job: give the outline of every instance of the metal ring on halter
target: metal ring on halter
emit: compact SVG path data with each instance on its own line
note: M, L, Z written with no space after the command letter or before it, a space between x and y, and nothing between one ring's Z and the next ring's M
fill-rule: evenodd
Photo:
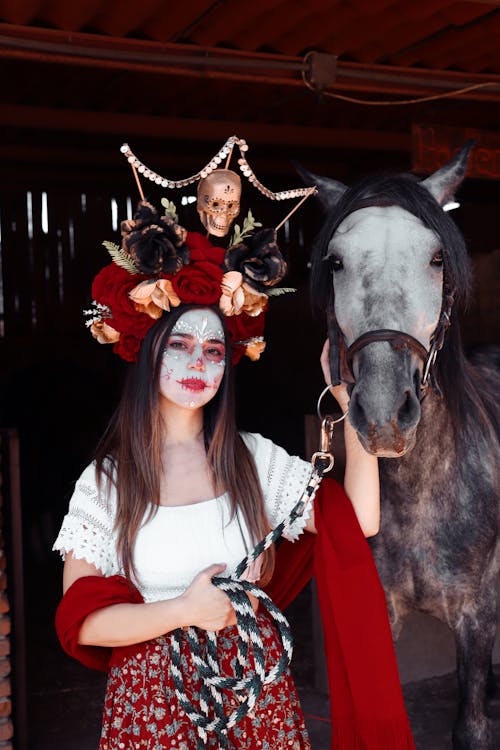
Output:
M321 402L326 393L329 391L333 384L328 384L321 393L318 399L317 404L317 414L319 418L322 422L324 418L321 412ZM333 420L332 424L337 424L345 419L349 412L349 407L340 418Z

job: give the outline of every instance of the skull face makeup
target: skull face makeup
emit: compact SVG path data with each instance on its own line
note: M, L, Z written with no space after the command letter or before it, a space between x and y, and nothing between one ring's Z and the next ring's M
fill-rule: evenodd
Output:
M217 169L200 181L198 187L198 194L197 209L202 223L209 233L218 237L224 237L229 231L232 223L239 213L240 209L241 185L240 177L234 171L223 169Z
M160 397L177 405L189 409L198 409L210 401L216 393L223 378L225 365L225 336L221 322L215 312L205 307L188 311L179 317L168 339L161 367L159 385Z

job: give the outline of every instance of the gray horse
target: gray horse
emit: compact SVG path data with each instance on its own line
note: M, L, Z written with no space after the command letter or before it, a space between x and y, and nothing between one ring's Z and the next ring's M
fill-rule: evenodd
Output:
M424 611L447 623L455 634L460 702L452 739L455 750L491 750L491 728L485 712L486 692L494 688L491 660L498 614L496 584L500 563L499 526L499 471L500 376L493 366L472 366L463 353L458 324L449 325L451 313L466 302L470 273L464 239L444 209L464 177L470 147L468 143L453 160L421 183L411 175L369 177L351 189L334 180L308 174L307 181L316 183L327 214L313 260L312 281L313 298L328 315L332 380L351 383L350 419L367 451L380 457L382 518L380 534L373 539L373 552L386 593L390 616L396 637L408 610Z

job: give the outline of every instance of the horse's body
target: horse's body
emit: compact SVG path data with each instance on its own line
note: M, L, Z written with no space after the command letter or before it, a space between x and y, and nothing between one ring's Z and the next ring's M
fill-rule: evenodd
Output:
M492 740L484 705L498 616L496 584L500 563L499 475L500 373L486 364L475 367L465 360L456 323L446 332L451 305L464 302L468 284L468 262L462 238L440 206L449 200L464 174L469 149L465 149L452 162L421 184L409 176L370 179L350 190L336 182L319 178L319 188L329 212L313 265L313 293L328 310L332 379L352 382L350 419L366 449L380 457L382 521L380 533L372 541L375 559L386 593L390 616L396 636L408 611L419 610L435 616L449 625L455 634L460 695L459 715L453 733L454 750L492 750ZM434 367L422 360L433 347L439 349L444 337L444 346ZM425 363L430 367L435 388L423 387Z
M459 717L454 733L454 748L484 750L493 748L484 706L487 683L498 618L497 575L500 565L498 538L498 488L494 491L493 470L500 460L499 452L479 427L476 433L469 433L470 448L464 456L457 455L446 409L437 396L430 394L424 402L415 445L411 452L397 460L385 459L380 460L381 492L381 532L372 541L374 556L387 596L389 613L395 636L399 634L405 615L415 609L432 615L446 623L454 632L457 651L457 669L461 695Z

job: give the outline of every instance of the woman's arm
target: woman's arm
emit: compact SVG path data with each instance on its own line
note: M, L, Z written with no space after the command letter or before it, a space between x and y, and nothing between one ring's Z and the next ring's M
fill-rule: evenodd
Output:
M158 637L177 628L191 625L208 630L218 630L235 622L234 610L226 594L211 584L211 578L225 570L226 564L214 564L199 573L188 588L180 597L151 603L133 604L118 604L100 609L87 616L80 630L78 642L82 645L113 647L129 645ZM67 554L64 567L63 586L64 593L74 581L83 576L95 575L102 576L102 572L93 565L83 560L73 558L71 554Z
M378 458L367 453L362 446L353 427L346 418L344 428L346 452L346 463L344 481L345 492L350 499L362 530L366 538L378 534L380 523L380 490L378 464Z
M378 459L365 451L358 438L356 432L347 419L344 422L344 428L346 455L346 462L344 482L344 488L351 501L363 533L367 537L373 536L378 533L380 522L380 491L378 465ZM349 403L349 397L345 385L331 387L332 392L343 412L347 410ZM331 382L329 363L329 343L327 339L324 346L321 357L321 362L326 384ZM314 526L313 512L310 520Z

